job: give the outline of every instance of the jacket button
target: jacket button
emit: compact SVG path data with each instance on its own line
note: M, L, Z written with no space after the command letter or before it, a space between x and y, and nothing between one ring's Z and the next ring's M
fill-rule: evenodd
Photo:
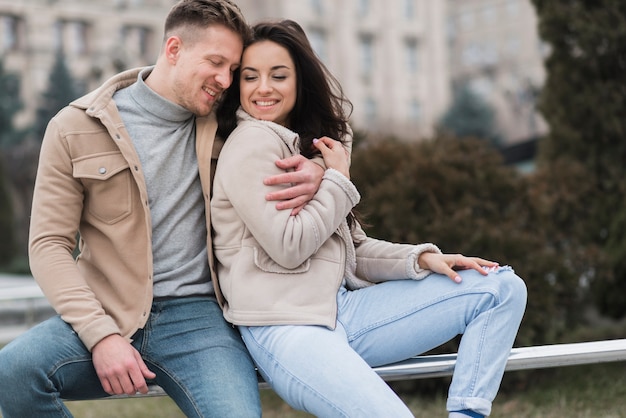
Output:
M99 169L99 173L103 175L103 173L104 175L107 171L105 167L100 167Z

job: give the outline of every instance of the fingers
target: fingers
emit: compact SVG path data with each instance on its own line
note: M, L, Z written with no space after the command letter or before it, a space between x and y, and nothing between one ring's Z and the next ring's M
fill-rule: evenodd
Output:
M304 205L312 199L317 191L321 182L325 170L317 164L301 156L296 156L280 160L276 162L277 166L281 166L295 168L295 170L265 178L264 185L276 185L280 184L289 185L288 187L268 193L265 200L272 201L277 201L276 206L277 210L292 209L298 213Z
M324 150L333 150L335 146L336 145L341 144L340 142L325 136L323 137L314 139L313 142L314 146L319 149L323 154Z
M149 370L147 366L141 357L140 353L135 350L135 359L139 368L131 368L129 375L134 387L135 391L144 394L148 393L148 388L147 384L146 379L152 379L156 377L156 374Z
M138 368L135 368L139 375L133 372L133 367L129 368L121 368L116 370L112 370L111 373L103 374L99 375L104 391L112 395L120 395L125 394L130 395L134 394L141 389L142 390L147 391L147 386Z
M280 168L284 170L291 169L297 169L303 162L307 160L307 158L299 154L276 161L276 165ZM274 183L264 183L267 184L279 184L280 182Z
M493 268L498 266L498 263L476 257L469 257L461 256L461 259L459 261L459 266L468 269L473 269L479 272L483 275L487 275L489 270ZM484 268L487 267L487 269Z
M297 215L305 206L305 204L302 204L292 209L291 214L293 216Z
M460 275L455 271L453 269L446 266L447 268L444 267L442 270L443 270L442 274L444 274L447 276L456 283L461 283L462 279Z
M146 379L154 379L157 375L149 370L137 352L137 363L112 374L107 377L102 377L101 381L104 391L113 395L119 395L124 394L131 395L139 392L143 394L148 393L148 387Z
M119 335L113 334L105 338L95 345L92 351L92 360L97 374L103 387L104 391L112 395L117 395L126 394L131 395L138 392L147 393L147 387L146 378L150 379L157 376L147 368L138 351Z
M320 150L324 159L325 164L328 168L332 168L340 172L348 178L350 178L349 167L349 156L347 151L340 142L334 140L327 137L323 137L320 139L314 139L313 142L314 146Z
M472 269L477 271L483 275L487 275L491 271L500 265L496 262L491 261L476 257L467 257L460 254L442 254L425 252L421 254L417 263L424 268L428 268L434 272L445 275L455 282L460 283L462 279L457 270L463 270Z
M455 270L463 270L472 269L477 271L483 275L488 275L493 269L498 267L499 263L476 257L467 257L457 253L456 255L452 256L452 263L450 266L454 274L446 274L452 279L459 284L462 280L462 279Z
M266 196L266 200L271 201L277 201L276 206L277 210L292 209L307 203L314 194L316 189L314 189L313 185L309 183L300 183L288 188L269 193Z

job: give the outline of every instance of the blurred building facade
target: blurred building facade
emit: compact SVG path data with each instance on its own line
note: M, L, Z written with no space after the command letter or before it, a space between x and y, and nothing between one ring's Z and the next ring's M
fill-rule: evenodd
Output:
M354 105L353 124L357 129L410 139L432 135L435 124L449 104L450 92L445 26L446 18L446 2L438 0L265 0L239 0L240 7L251 22L265 18L289 18L297 21L303 26L318 54L341 83L347 96Z
M497 129L505 145L523 142L541 136L547 132L547 125L536 109L537 96L545 80L544 59L547 53L547 48L540 40L537 28L537 17L533 6L529 0L448 0L448 45L450 60L450 79L453 91L468 86L495 109Z
M160 46L164 16L173 4L173 0L0 0L0 54L3 58L6 71L14 71L21 75L21 93L25 108L16 122L17 126L32 123L40 94L46 89L49 76L57 51L62 50L73 78L80 82L84 90L92 89L109 76L120 70L154 63Z
M439 120L450 104L452 87L470 82L497 110L498 120L507 139L523 138L543 128L541 121L523 113L532 100L525 98L525 87L539 88L543 77L543 68L535 50L538 45L533 8L527 0L236 0L251 23L266 18L291 18L302 25L319 55L341 83L346 94L354 105L352 124L358 130L395 136L410 140L431 136ZM22 97L27 107L16 122L24 125L32 122L39 95L45 90L56 51L62 49L74 78L81 81L85 90L94 88L105 79L120 70L154 63L160 49L164 17L175 0L0 0L0 52L6 69L22 75ZM488 29L485 22L492 22L501 29Z

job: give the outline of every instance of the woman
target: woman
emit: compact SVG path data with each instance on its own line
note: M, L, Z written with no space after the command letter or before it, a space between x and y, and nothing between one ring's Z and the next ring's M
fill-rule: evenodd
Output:
M367 237L351 212L361 197L349 178L350 131L347 123L346 102L338 85L313 52L303 30L294 21L256 24L252 42L245 48L240 68L218 114L222 135L230 134L221 152L214 182L211 212L220 287L225 298L224 316L238 328L263 377L290 406L323 417L411 417L412 413L370 367L400 361L431 349L463 333L447 405L451 417L488 416L525 308L526 287L510 268L479 258L442 254L434 244L407 245L385 242ZM264 197L279 188L263 184L263 178L280 171L274 161L300 152L310 158L321 152L327 169L316 196L296 214L279 211Z

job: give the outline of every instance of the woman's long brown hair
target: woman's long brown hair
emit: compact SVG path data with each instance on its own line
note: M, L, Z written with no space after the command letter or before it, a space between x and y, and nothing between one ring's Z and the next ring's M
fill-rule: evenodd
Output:
M297 93L295 105L289 116L289 128L300 136L302 154L309 159L318 152L312 145L312 139L326 136L343 142L349 131L348 120L353 107L350 101L344 96L341 86L312 49L304 31L299 24L291 20L284 20L276 22L265 22L254 25L252 39L246 46L262 41L271 41L287 49L294 63L297 77ZM227 91L217 111L218 123L218 134L225 140L236 126L236 118L235 113L240 103L240 72L238 69L234 75L233 84Z

